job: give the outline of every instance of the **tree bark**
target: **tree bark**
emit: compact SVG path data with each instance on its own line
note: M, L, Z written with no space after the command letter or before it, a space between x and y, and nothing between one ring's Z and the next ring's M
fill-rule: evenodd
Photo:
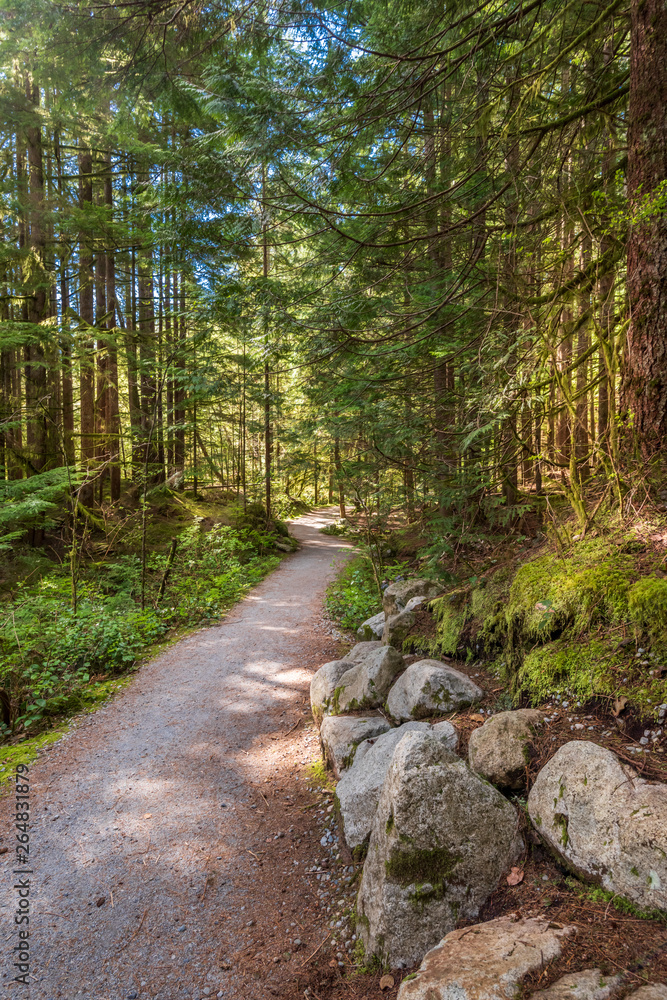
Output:
M667 8L663 0L633 0L631 11L631 40L628 148L628 191L633 221L628 247L627 280L631 319L627 337L622 386L622 406L633 426L639 448L644 458L649 458L663 447L667 434L667 216L663 211L651 210L650 201L667 177ZM641 208L643 219L636 218Z
M83 229L80 234L79 289L79 314L82 325L82 336L80 364L80 411L81 459L87 479L80 488L79 499L86 506L91 506L94 498L94 485L91 478L95 455L95 391L94 342L91 335L94 319L93 258L87 234ZM79 156L80 186L80 206L83 212L92 204L92 158L89 150L83 150Z

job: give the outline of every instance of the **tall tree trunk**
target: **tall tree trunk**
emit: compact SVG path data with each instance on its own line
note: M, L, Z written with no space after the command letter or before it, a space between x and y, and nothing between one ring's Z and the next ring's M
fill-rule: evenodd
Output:
M334 464L336 472L336 476L338 481L339 506L340 516L345 517L346 515L344 491L342 481L342 471L340 451L340 443L339 436L336 435L334 443Z
M636 438L643 457L648 458L664 447L667 439L667 217L663 210L654 210L645 220L633 224L628 245L627 282L631 316L627 339L623 377L622 402L625 413L631 414ZM633 0L631 7L631 39L628 150L628 192L633 215L641 207L647 209L660 184L667 179L667 9L664 0Z
M81 460L87 478L79 492L80 501L86 506L92 505L94 497L93 473L95 454L95 389L94 342L91 334L94 322L94 301L93 256L90 248L88 233L83 229L80 234L79 283L79 314L82 326L82 335L80 347L80 412ZM80 188L80 206L83 212L92 204L92 157L87 149L79 154Z
M72 356L72 340L70 332L70 291L67 272L67 248L61 231L59 257L60 283L61 334L60 349L61 353L62 381L61 393L62 403L62 426L64 459L66 465L74 465L76 460L74 440L74 406ZM58 192L61 202L64 194L63 185L62 159L59 132L54 133L54 153L56 161Z
M28 275L28 284L31 288L28 295L28 322L39 326L48 315L49 309L48 278L45 267L44 184L41 129L36 116L40 101L39 88L28 72L25 77L26 85L26 97L35 110L35 117L26 129L26 142L28 173L29 207L29 242L31 257ZM47 423L50 409L47 397L47 375L45 351L40 339L25 347L26 375L26 401L28 410L27 443L31 465L37 471L41 470L48 464L47 445L48 436Z
M117 313L115 253L111 238L111 226L113 219L113 184L111 158L109 154L105 162L106 170L104 180L104 201L107 211L107 222L109 229L106 254L106 290L107 328L110 332L107 342L108 365L107 370L106 418L107 448L110 459L110 498L112 503L119 501L121 489L119 397L118 388L118 353L116 333Z

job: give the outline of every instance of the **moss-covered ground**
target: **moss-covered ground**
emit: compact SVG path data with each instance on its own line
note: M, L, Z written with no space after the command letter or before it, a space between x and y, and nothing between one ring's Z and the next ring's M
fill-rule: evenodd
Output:
M446 655L469 661L482 660L505 683L513 701L538 704L557 694L583 701L603 697L611 704L624 693L650 717L667 701L667 575L664 571L665 550L659 525L626 528L610 525L609 530L589 538L571 537L566 547L545 540L539 546L527 545L500 563L489 562L468 585L451 587L430 605L436 627L427 635L410 635L405 649L431 656Z

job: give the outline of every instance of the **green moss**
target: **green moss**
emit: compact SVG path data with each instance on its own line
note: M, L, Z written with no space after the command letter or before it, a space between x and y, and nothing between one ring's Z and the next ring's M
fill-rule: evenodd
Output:
M448 878L460 860L458 856L454 855L445 848L435 848L431 849L414 849L410 851L395 852L385 863L385 869L388 877L405 887L414 883L419 884L429 883L434 886L441 884Z
M560 828L560 842L563 848L566 848L569 842L568 823L568 818L566 815L559 813L554 813L554 825Z
M307 768L309 780L315 783L319 786L324 787L333 792L335 788L335 783L326 768L325 762L319 759L310 763Z
M345 770L352 766L356 753L357 749L362 740L353 742L348 752L342 759L342 769Z
M594 903L610 905L619 912L639 919L656 921L667 926L667 911L656 909L644 909L637 906L629 900L597 885L586 885L573 876L568 876L565 880L566 885L578 896Z
M385 830L388 835L394 827L394 817L392 812L389 816L386 823Z
M609 639L589 639L585 644L565 638L536 647L526 655L515 675L515 683L518 689L529 694L532 700L537 703L546 700L554 690L566 689L576 698L583 701L598 695L612 695L618 683L615 670L623 664L621 658Z
M365 841L363 844L355 846L352 850L352 856L355 863L362 863L365 859L367 855L368 851L368 841Z
M436 640L438 649L444 654L453 655L457 651L464 626L469 616L469 600L470 592L466 589L459 589L446 594L442 597L430 602L430 608L437 622L436 631Z
M643 633L649 635L661 650L667 649L667 580L653 577L644 577L635 583L628 591L628 608L631 619L640 635Z

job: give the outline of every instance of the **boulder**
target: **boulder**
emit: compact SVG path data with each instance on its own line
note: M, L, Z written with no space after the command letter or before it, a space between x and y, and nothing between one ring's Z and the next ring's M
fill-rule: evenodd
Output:
M624 765L614 753L591 742L575 741L563 745L540 772L527 798L530 818L545 843L555 852L583 879L600 883L606 889L646 908L667 908L667 784L645 782L629 765Z
M357 901L358 925L365 950L392 966L415 963L460 921L473 919L523 849L516 809L492 786L477 776L430 732L407 732L396 748L379 797Z
M356 632L358 638L362 641L370 641L382 638L385 622L385 613L383 611L363 622Z
M411 664L390 690L387 700L387 708L392 717L398 720L416 719L449 712L469 705L483 697L484 693L468 676L437 660L423 659Z
M416 617L413 611L403 611L396 615L387 618L383 628L382 637L383 644L401 649L404 641L416 623Z
M320 732L320 740L324 758L330 763L336 779L352 764L358 745L364 741L387 732L392 726L381 716L366 717L350 716L327 716L323 720Z
M311 679L310 692L311 707L314 718L318 721L331 711L336 687L340 678L355 665L351 661L343 659L328 662L319 668Z
M504 916L484 923L452 931L435 947L426 954L414 978L405 979L399 989L397 1000L507 1000L512 997L524 976L541 968L561 954L561 941L577 931L573 926L560 926L542 917L517 919L510 916Z
M529 709L501 712L491 717L479 728L472 732L469 743L469 762L471 769L498 787L511 789L521 789L526 782L527 745L534 735L535 728L543 723L544 717L540 711Z
M386 619L382 633L382 642L387 645L391 645L397 648L401 648L409 633L416 623L416 616L413 611L426 601L421 595L410 599L404 610Z
M667 986L662 984L647 984L627 996L626 1000L667 1000Z
M621 984L621 976L607 977L603 976L600 969L595 968L567 974L558 980L545 990L532 994L532 1000L586 1000L606 1000Z
M383 596L383 606L385 614L389 617L397 614L405 608L411 598L420 596L426 600L433 600L441 591L441 587L432 581L423 579L412 579L394 583L385 589Z
M379 640L372 640L358 643L346 654L345 659L354 664L359 663L366 659L370 654L383 647L383 643Z
M448 749L453 750L457 747L458 736L453 726L448 721L433 726L427 723L412 722L391 730L375 739L369 739L360 744L357 748L353 764L342 776L337 786L336 793L344 837L350 848L358 847L365 841L370 832L379 796L396 747L407 732L415 731L432 733Z
M372 650L367 656L363 656L338 678L332 704L332 714L381 706L384 702L395 678L404 668L403 656L392 647L383 645L378 649Z

